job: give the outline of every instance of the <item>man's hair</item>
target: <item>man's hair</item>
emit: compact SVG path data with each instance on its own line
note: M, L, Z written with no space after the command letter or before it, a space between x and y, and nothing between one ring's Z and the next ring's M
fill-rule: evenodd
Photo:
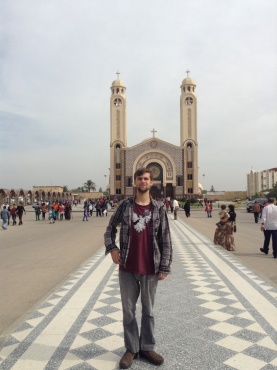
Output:
M274 198L268 198L268 203L274 203Z
M151 181L153 180L153 175L152 171L144 167L140 168L134 173L134 180L138 177L144 175L145 173L149 173Z

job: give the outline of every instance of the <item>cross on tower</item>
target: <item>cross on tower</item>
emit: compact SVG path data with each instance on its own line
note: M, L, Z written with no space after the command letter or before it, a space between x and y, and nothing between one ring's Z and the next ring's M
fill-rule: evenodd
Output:
M120 72L115 73L117 74L117 79L119 79Z
M156 131L157 132L153 127L153 130L151 131L153 135L154 138L155 136Z
M185 72L187 73L187 77L189 77L189 75L190 71L188 70Z

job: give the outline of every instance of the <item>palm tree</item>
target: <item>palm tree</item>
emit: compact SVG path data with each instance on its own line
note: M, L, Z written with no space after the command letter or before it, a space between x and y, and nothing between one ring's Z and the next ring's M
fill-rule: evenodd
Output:
M87 180L84 184L84 188L88 190L89 193L91 190L96 190L96 184L91 180Z

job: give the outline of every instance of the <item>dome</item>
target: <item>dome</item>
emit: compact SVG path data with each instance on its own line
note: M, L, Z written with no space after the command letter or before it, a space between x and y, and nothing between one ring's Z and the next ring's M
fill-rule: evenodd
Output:
M122 87L126 88L126 87L125 83L121 80L117 79L118 80L114 80L112 83L112 87Z
M182 82L182 85L192 85L196 86L195 82L189 77L185 78Z

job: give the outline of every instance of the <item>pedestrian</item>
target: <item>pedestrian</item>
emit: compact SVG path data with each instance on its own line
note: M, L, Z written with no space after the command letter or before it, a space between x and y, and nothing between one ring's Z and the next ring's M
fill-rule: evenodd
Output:
M205 208L205 212L207 212L207 216L208 218L212 218L212 207L213 209L212 204L211 202L206 202L205 205L206 203Z
M36 221L40 220L41 208L39 203L38 202L35 208Z
M84 220L88 221L88 212L87 207L84 207L83 217L83 221L86 221Z
M65 219L64 218L64 214L65 206L61 203L59 206L60 221L61 220Z
M65 206L64 214L65 216L65 220L70 220L71 218L71 214L72 210L71 205L69 201L68 200Z
M49 212L49 216L50 224L51 224L55 223L56 217L56 215L54 207L52 207L52 208Z
M259 248L262 253L268 254L271 235L272 235L272 240L273 256L276 260L277 256L277 207L274 203L274 199L269 197L268 201L268 205L264 207L262 215L261 231L265 232L264 233L264 243L263 248Z
M8 202L6 202L5 205L6 205L6 209L9 213L8 218L8 225L10 225L10 219L11 215L10 214L11 209Z
M107 213L108 206L106 200L102 205L102 213L103 217L104 215L108 216L108 211Z
M252 208L252 211L254 215L254 219L255 223L258 223L260 211L261 211L261 207L260 205L256 200Z
M102 214L101 209L101 205L99 201L97 201L96 204L95 208L96 210L96 214L97 218L99 216L100 218Z
M236 229L236 215L237 217L234 206L235 205L231 204L228 206L229 210L228 212L229 216L229 222L232 222L233 224L233 230L234 232L238 231Z
M7 208L6 205L5 205L1 211L2 227L5 230L7 230L8 224L8 220L10 216L10 213Z
M173 206L174 220L177 220L177 214L179 207L179 203L176 199L175 197L172 203Z
M89 206L89 212L90 218L92 216L93 212L93 205L90 201Z
M110 253L114 263L119 265L119 278L123 315L124 339L126 351L120 361L120 368L127 369L138 355L153 364L160 365L164 362L163 357L154 351L155 344L153 311L158 280L164 280L170 271L170 267L172 259L172 246L168 220L166 210L162 202L158 202L152 199L149 192L153 182L153 173L146 168L139 168L134 175L134 185L137 191L135 197L128 198L120 202L111 218L104 237L106 250L106 254ZM136 317L136 303L141 293L142 315L140 333L139 332ZM120 224L120 248L115 244L117 228Z
M59 204L56 202L58 201L56 201L53 206L54 207L55 215L55 222L58 218L59 220Z
M41 206L42 220L45 220L46 213L47 211L47 207L44 201Z
M184 208L184 212L185 210L186 217L190 217L190 203L188 199L185 203Z
M222 247L228 251L235 251L235 245L233 233L234 229L234 225L233 221L229 221L231 217L231 215L224 209L219 212L221 217L220 218L220 222L216 224L217 226L214 236L214 244L222 246Z
M17 214L19 218L19 225L22 225L23 223L22 219L23 215L23 211L26 216L26 212L22 202L21 201L17 207Z
M15 204L14 203L11 209L10 214L12 218L13 224L12 224L13 226L17 224L16 219L17 213L17 209Z

